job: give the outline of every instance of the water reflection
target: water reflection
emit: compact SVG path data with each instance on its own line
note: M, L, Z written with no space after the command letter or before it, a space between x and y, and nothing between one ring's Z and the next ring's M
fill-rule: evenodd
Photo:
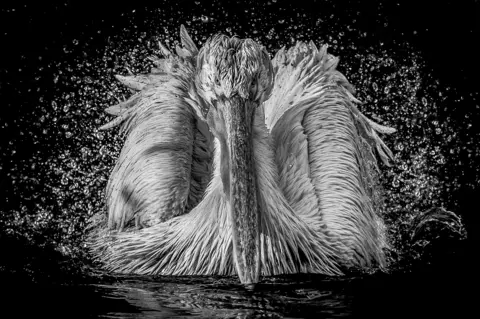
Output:
M105 318L176 318L190 317L205 318L301 318L313 316L336 318L350 315L352 299L348 294L351 279L334 279L322 276L295 276L282 278L271 278L258 285L254 292L247 291L237 284L236 278L204 278L200 277L188 278L177 277L145 278L124 278L113 284L99 284L94 286L98 293L108 300L123 301L123 303L117 303L117 308L110 307L106 313L98 314Z
M417 318L434 317L441 314L459 318L472 309L469 294L463 287L466 283L467 276L445 276L446 272L429 271L415 274L385 274L363 275L335 278L316 275L301 275L266 278L254 292L247 291L237 284L237 278L181 277L111 277L92 284L48 287L42 286L16 287L13 291L8 289L8 299L2 298L2 302L6 307L4 311L14 310L16 317L26 317L26 315L66 318L279 318L390 318L394 317ZM453 271L455 268L444 267Z

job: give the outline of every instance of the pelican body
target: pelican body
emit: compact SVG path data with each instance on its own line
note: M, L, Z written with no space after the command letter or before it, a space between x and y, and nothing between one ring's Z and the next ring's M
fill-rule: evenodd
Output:
M378 170L375 151L386 164L392 155L377 133L391 133L396 130L375 123L358 111L353 88L342 74L336 70L338 59L327 53L327 48L299 42L289 50L281 49L271 61L266 49L252 40L220 35L212 36L199 51L183 26L180 30L182 46L173 53L160 44L164 58L151 57L156 66L148 75L116 76L119 81L137 91L128 100L105 110L118 117L101 128L105 129L120 125L127 138L109 180L106 193L108 217L99 213L90 246L93 253L106 269L116 272L149 275L237 275L242 284L252 288L263 276L296 273L316 273L339 276L346 267L385 267L384 251L388 244L380 211L381 198L378 185Z

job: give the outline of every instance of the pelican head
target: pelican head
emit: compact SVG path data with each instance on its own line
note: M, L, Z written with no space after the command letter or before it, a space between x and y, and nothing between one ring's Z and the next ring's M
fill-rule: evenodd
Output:
M253 152L253 127L255 111L258 106L269 97L273 87L273 68L268 54L265 48L250 39L241 40L235 37L228 37L224 35L217 35L208 40L198 55L195 83L199 93L206 102L207 108L201 111L213 135L219 140L221 148L221 156L220 167L224 193L229 202L230 210L229 214L233 230L233 252L235 265L241 282L247 286L252 286L259 281L260 269L260 242L259 208Z
M204 99L208 102L210 106L214 106L216 101L223 99L230 99L236 96L245 100L260 103L267 99L273 87L273 69L269 55L265 48L254 41L250 39L240 39L223 35L216 35L208 40L199 53L197 64L198 67L196 79L197 88Z

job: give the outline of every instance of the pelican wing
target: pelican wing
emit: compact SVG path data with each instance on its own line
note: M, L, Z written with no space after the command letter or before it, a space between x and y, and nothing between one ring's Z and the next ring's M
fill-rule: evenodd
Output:
M188 212L199 203L211 178L211 166L213 150L213 139L204 121L198 116L202 103L196 94L192 84L195 65L194 58L198 51L182 25L181 36L184 48L177 47L177 55L173 54L160 44L165 59L151 58L156 66L149 75L116 76L119 81L138 92L128 100L106 110L109 114L117 115L116 119L100 128L105 129L121 124L121 131L127 135L123 148L109 179L106 192L109 228L122 230L127 225L150 226Z
M327 53L325 45L319 51L311 41L308 45L300 42L295 46L287 51L283 49L278 52L272 62L275 70L275 85L271 97L265 104L266 123L274 141L276 161L279 171L281 188L294 211L319 232L325 232L336 241L336 245L342 254L341 259L348 261L355 265L369 265L374 262L384 265L382 249L386 244L383 234L383 223L378 213L380 201L379 191L377 183L378 172L376 159L374 153L376 149L382 160L387 163L392 154L379 137L377 133L391 133L396 130L376 124L359 112L355 105L358 101L353 96L354 89L342 74L336 70L338 59Z

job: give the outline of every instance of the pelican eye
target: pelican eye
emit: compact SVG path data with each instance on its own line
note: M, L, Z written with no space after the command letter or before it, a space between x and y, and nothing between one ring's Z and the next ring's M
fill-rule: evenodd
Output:
M218 101L216 100L212 100L211 105L215 111L218 111L217 104Z
M259 91L258 82L256 78L252 80L250 87L250 94L252 99L258 99L258 95Z

